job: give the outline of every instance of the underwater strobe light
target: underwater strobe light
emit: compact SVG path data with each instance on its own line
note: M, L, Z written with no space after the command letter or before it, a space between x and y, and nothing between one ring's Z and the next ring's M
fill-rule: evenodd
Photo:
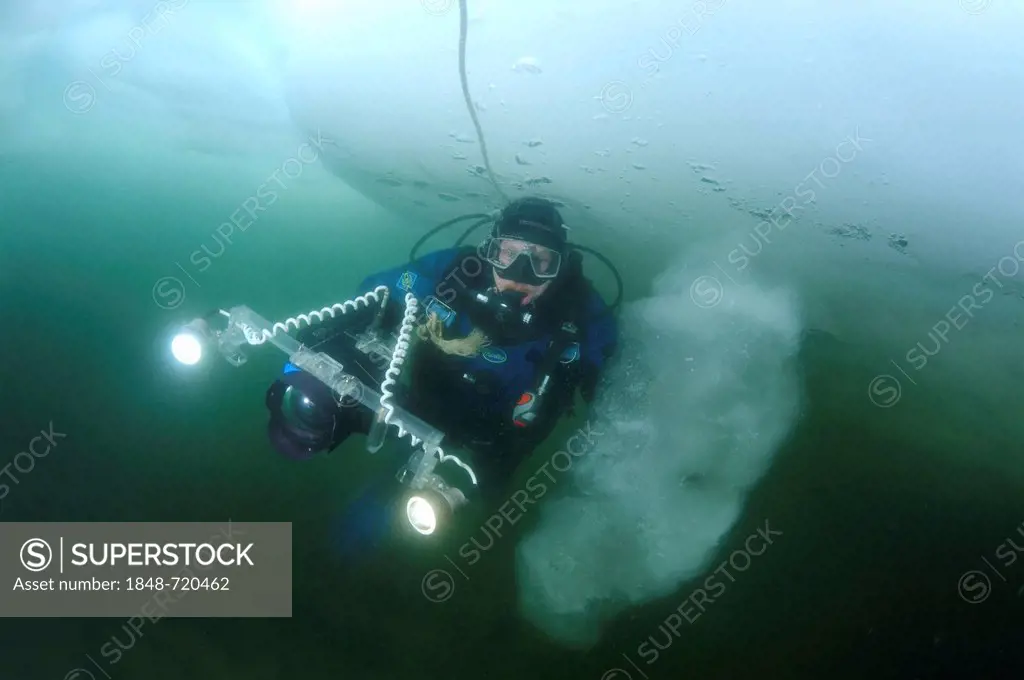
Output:
M406 502L406 516L411 527L421 535L432 535L438 527L448 521L457 510L468 502L466 497L460 489L448 485L436 475L430 475L426 481L426 486L410 493Z
M182 364L190 366L198 363L203 357L204 347L213 335L209 325L205 319L197 318L181 328L173 338L171 342L171 352L175 359Z
M234 310L240 315L237 320L230 312L223 310L214 310L202 317L197 318L177 330L170 343L171 354L178 363L187 366L193 366L202 361L208 349L215 348L231 365L240 366L246 362L246 357L241 348L252 341L246 336L247 325L245 321L249 312L245 307ZM227 322L225 328L219 330L214 328L212 322L217 319Z

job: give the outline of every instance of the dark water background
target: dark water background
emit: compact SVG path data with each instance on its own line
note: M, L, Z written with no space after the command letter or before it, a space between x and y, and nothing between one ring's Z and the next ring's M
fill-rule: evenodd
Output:
M6 165L2 177L4 351L0 461L5 463L48 423L67 437L12 489L0 513L2 521L289 521L294 531L294 616L286 620L163 619L132 636L118 619L2 621L0 679L60 679L95 658L114 680L333 678L625 678L608 672L619 667L635 678L830 678L1021 677L1024 637L1020 634L1024 559L1006 568L983 603L969 604L958 592L958 580L1012 536L1024 547L1024 479L976 459L1021 456L1020 442L989 420L984 403L925 390L903 408L878 410L865 398L864 385L889 356L880 348L852 346L826 333L808 332L798 360L806 397L802 416L711 566L718 565L765 521L782 536L648 666L636 650L649 637L668 643L659 627L703 579L617 619L598 646L587 653L562 649L516 616L514 535L498 542L446 603L429 603L420 591L423 576L477 529L470 523L438 553L391 544L359 567L343 564L329 547L329 525L371 475L388 473L388 464L353 445L324 460L295 465L278 459L266 444L263 394L282 363L274 350L259 352L240 370L220 361L190 377L166 365L165 335L174 325L214 307L246 302L272 319L347 297L367 272L399 263L427 225L405 225L374 206L341 193L312 206L297 192L229 248L206 273L192 270L184 304L171 311L154 304L153 283L187 261L253 184L251 177L238 176L236 184L153 167L150 175L21 157ZM115 665L98 653L114 636L129 648ZM958 433L951 446L938 451L922 428ZM535 458L538 463L559 447L550 442ZM1011 410L1017 395L993 396ZM641 282L627 291L632 299L647 292Z

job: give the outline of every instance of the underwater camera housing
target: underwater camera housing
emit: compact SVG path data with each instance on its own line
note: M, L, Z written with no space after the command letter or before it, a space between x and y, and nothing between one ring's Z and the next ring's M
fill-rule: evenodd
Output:
M402 331L394 346L390 347L378 337L376 324L357 337L356 347L365 353L381 356L391 363L380 392L344 370L344 366L331 356L308 348L286 332L291 327L299 328L299 319L289 319L283 323L271 323L246 306L237 306L230 309L214 311L183 326L171 341L171 353L183 365L193 365L202 360L205 349L212 346L234 367L246 364L245 346L270 343L282 350L294 366L313 376L333 391L339 399L353 399L376 413L365 445L372 454L383 446L389 425L396 426L400 437L409 436L414 446L421 443L395 477L408 488L405 510L410 526L422 536L433 534L436 528L467 502L466 494L447 483L434 472L439 463L451 461L466 471L473 485L477 483L474 471L455 456L444 453L440 446L444 433L392 402L389 386L394 383L406 353L411 324L403 324ZM407 296L406 319L415 316L416 300ZM223 330L214 330L213 323L219 317L227 319ZM377 290L361 298L377 300ZM310 324L310 315L300 315L301 319ZM387 305L386 288L381 306Z
M329 387L342 398L354 399L377 413L381 406L381 393L346 372L341 363L324 353L311 350L286 333L272 332L275 326L246 306L236 306L227 311L220 310L186 324L172 340L172 352L178 361L187 365L196 364L202 357L202 350L212 344L230 364L237 367L246 363L247 357L242 348L248 345L260 345L268 342L282 350L296 367L312 375ZM423 443L425 450L431 451L437 448L444 436L442 432L398 406L394 406L390 424L395 425ZM214 331L210 322L218 314L227 318L226 329Z

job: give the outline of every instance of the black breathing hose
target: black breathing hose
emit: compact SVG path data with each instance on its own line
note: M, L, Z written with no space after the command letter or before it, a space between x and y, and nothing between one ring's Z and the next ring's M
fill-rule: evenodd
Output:
M431 229L418 240L411 249L409 257L410 263L416 259L416 254L420 247L433 235L451 225L471 219L478 219L482 220L476 224L460 238L460 242L467 237L469 233L483 223L492 219L490 215L480 213L463 215L444 222Z
M458 239L455 244L457 247L462 245L462 244L470 235L474 231L481 226L493 221L490 216L471 225Z

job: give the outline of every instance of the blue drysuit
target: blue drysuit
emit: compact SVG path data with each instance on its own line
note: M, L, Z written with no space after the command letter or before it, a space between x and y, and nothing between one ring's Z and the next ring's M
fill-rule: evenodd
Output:
M475 356L449 355L428 341L418 342L402 369L409 379L409 389L396 390L395 402L446 434L441 446L449 451L467 449L484 495L499 494L518 464L549 435L560 417L570 412L578 388L586 402L592 400L599 376L615 349L618 328L609 308L577 266L555 281L535 302L535 327L525 335L509 336L487 333L490 342ZM427 314L436 314L444 322L444 338L464 338L480 323L480 307L473 302L473 291L487 291L494 284L491 266L477 256L473 248L453 248L430 253L414 261L367 277L352 297L386 285L391 293L382 330L394 338L405 311L405 295L412 292L419 304L419 321ZM297 335L300 342L337 358L351 372L368 384L380 386L386 362L372 360L354 348L354 337L365 329L379 308L371 303L371 307L337 316L303 330ZM537 390L541 366L551 370L551 389L542 403L538 419L528 427L516 427L512 414L523 393ZM342 408L348 423L329 448L334 449L350 432L367 432L372 414L367 408ZM552 344L566 320L577 329L571 343ZM285 372L298 370L293 366L286 366Z
M424 354L413 357L413 388L409 396L409 409L447 434L446 440L465 446L475 453L478 464L507 474L551 431L560 416L570 409L576 387L582 388L585 399L592 399L595 382L613 351L617 338L616 322L600 295L580 276L576 287L548 290L537 300L540 330L528 337L507 338L493 337L477 356L468 357L446 354L423 342ZM430 253L411 263L368 276L360 285L360 294L382 285L390 288L391 304L398 318L403 310L406 293L413 293L423 313L435 313L444 321L446 337L463 338L474 329L471 293L494 285L489 265L477 257L473 249L452 248ZM537 388L538 366L561 323L570 316L580 330L572 344L562 354L556 374L558 385L552 398L545 403L542 420L524 432L512 424L512 412L521 395Z

